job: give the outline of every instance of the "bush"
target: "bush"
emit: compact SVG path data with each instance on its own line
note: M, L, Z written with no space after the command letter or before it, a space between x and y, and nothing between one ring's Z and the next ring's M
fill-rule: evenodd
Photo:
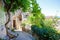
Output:
M15 32L13 28L11 31L14 32Z
M59 35L53 27L47 27L47 26L40 28L35 25L32 25L31 29L33 33L35 33L39 36L39 40L59 40L59 39L60 33Z

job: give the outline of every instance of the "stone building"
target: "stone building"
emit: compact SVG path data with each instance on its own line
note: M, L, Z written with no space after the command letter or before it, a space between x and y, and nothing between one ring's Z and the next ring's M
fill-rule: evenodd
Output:
M28 19L26 18L29 16L28 12L24 13L20 11L22 10L16 10L18 11L14 13L16 14L12 16L11 17L10 27L8 28L13 28L11 29L22 31L22 22Z
M18 28L21 32L22 31L21 27L22 19L22 15L21 14L19 15L14 15L12 18L12 28L17 29L18 31Z

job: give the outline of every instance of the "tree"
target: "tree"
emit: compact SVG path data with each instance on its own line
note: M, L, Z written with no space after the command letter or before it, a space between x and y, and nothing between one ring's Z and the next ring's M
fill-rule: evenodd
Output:
M41 13L41 9L37 3L36 0L32 0L32 12L31 23L32 21L33 25L36 25L40 27L41 26L43 26L44 15Z
M30 1L32 0L2 0L3 6L4 6L4 10L6 13L5 12L6 20L5 26L7 35L8 35L8 26L7 26L10 21L10 15L11 13L9 12L13 12L17 10L18 9L22 9L23 12L25 12L29 10L30 6Z
M19 9L22 9L23 12L30 12L30 9L32 14L33 14L32 20L33 19L33 23L38 24L36 25L40 25L40 23L44 18L44 16L41 12L41 10L36 1L37 0L2 0L3 6L4 6L4 10L6 13L5 12L6 20L5 26L6 30L8 36L8 26L7 26L10 21L10 15L11 13L9 12L13 12ZM32 6L31 7L31 5L32 5ZM35 18L33 18L33 17L34 17ZM42 19L42 20L41 21L41 19ZM38 21L37 22L37 20L38 20ZM31 20L31 22L32 22L32 21Z

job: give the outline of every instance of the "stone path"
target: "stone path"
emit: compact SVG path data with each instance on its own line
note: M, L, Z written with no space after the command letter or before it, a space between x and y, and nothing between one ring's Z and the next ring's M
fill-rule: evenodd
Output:
M14 33L10 31L9 32L14 35L17 34L18 34L16 38L12 39L13 40L35 40L32 36L32 35L25 32L19 31L15 31ZM8 36L6 39L6 30L4 26L0 26L0 38L3 38L8 40Z
M4 38L6 35L6 30L4 26L2 25L0 25L0 38Z
M18 34L18 38L17 36L16 40L34 40L34 38L32 37L33 36L29 34L24 32L17 32Z

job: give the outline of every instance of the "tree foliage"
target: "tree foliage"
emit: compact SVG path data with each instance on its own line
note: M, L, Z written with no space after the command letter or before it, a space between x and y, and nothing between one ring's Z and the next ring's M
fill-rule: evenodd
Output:
M32 15L31 19L32 23L37 25L40 26L42 26L39 24L43 24L44 15L41 13L41 9L37 3L36 0L3 0L5 3L4 2L5 6L5 11L9 11L13 12L18 9L22 9L23 12L28 11L28 13L30 9L32 14Z
M43 24L44 16L41 12L41 9L37 3L36 0L32 0L32 14L31 18L32 24L39 26L42 26Z
M13 12L14 11L18 9L22 8L23 11L27 11L30 7L30 1L32 0L3 0L5 6L5 10L9 9L9 10Z

